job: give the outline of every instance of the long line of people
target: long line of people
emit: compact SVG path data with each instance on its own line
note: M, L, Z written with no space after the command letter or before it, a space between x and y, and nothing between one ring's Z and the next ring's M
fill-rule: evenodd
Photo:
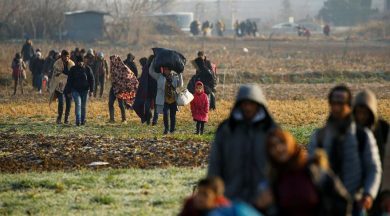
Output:
M368 89L358 93L354 99L349 88L343 85L337 86L330 91L328 99L330 114L324 126L314 131L307 148L302 145L298 145L294 137L275 123L267 107L267 102L260 88L256 85L243 85L239 90L234 107L228 119L221 123L216 132L210 155L207 177L199 182L197 191L186 202L180 215L301 215L388 215L390 211L390 132L388 123L378 117L376 96ZM222 189L215 190L216 178L221 179L218 184ZM218 197L226 197L221 204ZM204 182L209 182L208 190ZM224 191L223 195L217 191Z

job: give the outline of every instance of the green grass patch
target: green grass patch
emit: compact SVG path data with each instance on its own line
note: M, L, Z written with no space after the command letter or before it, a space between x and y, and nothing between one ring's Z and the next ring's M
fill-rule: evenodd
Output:
M183 199L192 194L192 189L196 182L206 174L204 168L169 168L167 169L139 170L140 169L118 170L88 171L84 170L67 173L61 172L6 174L0 175L0 184L2 188L0 192L0 215L22 215L26 214L49 215L126 215L175 215L179 212ZM62 192L58 193L59 188Z

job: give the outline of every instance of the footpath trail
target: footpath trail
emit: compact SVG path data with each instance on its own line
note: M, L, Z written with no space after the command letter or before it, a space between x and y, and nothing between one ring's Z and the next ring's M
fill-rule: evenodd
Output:
M207 162L207 157L209 152L210 144L206 142L187 140L176 140L171 137L143 139L115 139L96 136L78 137L66 136L68 137L58 136L60 137L37 135L21 135L13 133L0 133L0 172L15 173L26 171L53 171L60 170L93 169L97 166L89 166L94 162L106 162L109 164L97 167L123 168L138 168L147 169L151 168L178 167L195 167L204 166Z

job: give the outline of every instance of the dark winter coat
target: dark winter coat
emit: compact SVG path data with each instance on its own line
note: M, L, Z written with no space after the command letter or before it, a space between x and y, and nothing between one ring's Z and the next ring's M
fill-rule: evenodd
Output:
M44 68L45 60L42 58L38 58L36 57L32 59L30 64L30 68L32 72L33 75L42 75L44 72Z
M31 44L25 43L22 48L21 52L23 59L23 61L29 61L34 55L35 54L33 46Z
M124 62L127 67L133 72L136 77L138 77L138 70L136 65L135 62L129 59L126 59Z
M88 90L92 92L94 88L94 76L90 67L88 66L82 66L76 65L70 69L68 79L68 86L71 91L86 91Z
M187 88L193 95L195 91L195 84L197 81L201 81L204 85L206 94L210 94L211 92L215 92L216 82L216 80L214 74L207 66L205 61L201 58L198 58L191 62L196 69L196 73L190 80L187 86Z
M225 184L225 196L233 201L240 200L251 203L253 202L257 195L257 189L259 182L264 181L267 177L267 172L266 168L268 163L266 155L266 137L268 132L277 126L266 108L266 101L261 89L255 85L245 85L240 88L235 105L229 118L222 123L218 128L213 142L209 160L208 176L217 176L221 177ZM250 100L259 104L261 108L254 118L250 121L245 121L241 110L238 105L244 100Z

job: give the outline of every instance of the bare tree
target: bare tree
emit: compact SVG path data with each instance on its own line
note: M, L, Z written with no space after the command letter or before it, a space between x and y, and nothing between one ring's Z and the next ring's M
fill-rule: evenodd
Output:
M21 37L44 38L44 39L55 38L58 36L58 28L61 26L64 19L63 13L68 10L72 9L71 5L69 1L51 0L2 0L2 5L0 8L0 17L1 29L5 30L0 32L3 37Z

